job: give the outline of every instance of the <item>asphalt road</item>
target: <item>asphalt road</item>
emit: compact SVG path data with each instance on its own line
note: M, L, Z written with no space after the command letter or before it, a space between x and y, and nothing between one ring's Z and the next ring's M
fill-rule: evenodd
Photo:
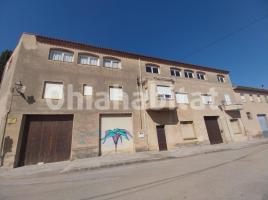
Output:
M153 162L84 172L77 172L68 174L25 177L9 179L0 179L0 200L86 200L106 200L110 199L123 200L177 200L181 199L200 200L260 200L268 200L268 144L239 150L227 151L207 154L184 158Z

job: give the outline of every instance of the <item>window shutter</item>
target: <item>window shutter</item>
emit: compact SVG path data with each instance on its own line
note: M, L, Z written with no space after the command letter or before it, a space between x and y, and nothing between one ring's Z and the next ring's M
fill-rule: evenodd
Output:
M45 83L45 87L44 96L45 99L63 99L63 84L57 83Z

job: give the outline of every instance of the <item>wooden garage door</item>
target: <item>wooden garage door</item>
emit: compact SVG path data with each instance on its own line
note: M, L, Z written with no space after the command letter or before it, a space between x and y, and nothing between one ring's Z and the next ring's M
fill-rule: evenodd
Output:
M26 117L24 132L22 140L21 152L20 161L20 166L25 165L36 164L40 162L46 163L60 161L68 160L70 158L71 146L72 133L73 119L73 115L30 115Z

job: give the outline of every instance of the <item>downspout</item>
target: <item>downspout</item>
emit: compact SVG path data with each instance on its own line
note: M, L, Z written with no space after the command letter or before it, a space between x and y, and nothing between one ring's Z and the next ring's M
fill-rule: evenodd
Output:
M143 90L142 85L142 79L143 81L142 74L141 64L141 60L139 57L139 86L140 96L140 100L141 104L140 105L140 111L141 127L141 131L143 131L144 136L146 135L147 150L149 150L149 147L148 134L146 134L147 132L147 126L145 113L144 109L145 110Z

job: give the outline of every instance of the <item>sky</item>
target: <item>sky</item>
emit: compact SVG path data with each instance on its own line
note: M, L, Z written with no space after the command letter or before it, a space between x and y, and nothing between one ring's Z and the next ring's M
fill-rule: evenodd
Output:
M189 63L229 70L233 84L256 87L264 86L268 89L268 0L139 0L43 0L0 0L0 51L7 49L14 49L19 39L20 35L24 32L34 33L47 36L131 52Z

